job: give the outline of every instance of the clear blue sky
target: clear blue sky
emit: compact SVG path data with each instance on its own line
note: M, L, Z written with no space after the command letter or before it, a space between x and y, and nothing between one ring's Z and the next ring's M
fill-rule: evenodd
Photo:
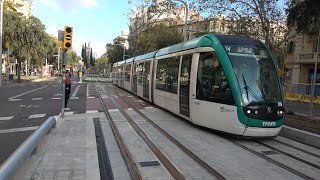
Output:
M73 26L74 31L73 36L73 47L79 56L82 48L80 46L86 42L90 42L93 52L97 53L98 57L105 52L105 44L112 42L112 40L121 34L121 31L128 31L129 19L129 14L131 11L132 5L128 4L128 0L34 0L33 15L39 18L46 27L48 33L57 37L58 30L63 30L64 26Z

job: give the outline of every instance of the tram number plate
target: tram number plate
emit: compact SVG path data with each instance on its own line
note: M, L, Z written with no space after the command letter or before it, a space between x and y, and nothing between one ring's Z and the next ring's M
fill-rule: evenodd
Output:
M265 126L269 127L272 126L276 126L276 122L262 122L262 125Z

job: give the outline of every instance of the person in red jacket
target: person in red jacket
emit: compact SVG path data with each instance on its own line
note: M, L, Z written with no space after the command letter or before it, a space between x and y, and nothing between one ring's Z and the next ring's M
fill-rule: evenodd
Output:
M66 72L65 85L65 108L67 108L67 104L70 96L71 88L71 84L72 84L69 73L70 73L68 69Z

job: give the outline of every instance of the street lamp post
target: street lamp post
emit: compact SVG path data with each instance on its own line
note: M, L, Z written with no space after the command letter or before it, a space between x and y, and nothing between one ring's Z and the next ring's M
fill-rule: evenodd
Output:
M185 6L185 22L183 31L184 41L188 40L187 39L187 28L188 14L188 6L187 2L186 2L182 0L172 0L174 1L178 1L184 4Z
M313 109L314 103L315 89L316 85L317 71L318 65L319 51L320 31L320 27L319 29L317 43L317 49L316 56L315 67L313 77L312 86L310 100L310 106L309 111L311 118L313 115Z
M123 60L125 60L125 46L122 44L112 44L115 45L122 46L123 48Z
M0 0L0 56L1 54L0 63L0 70L1 74L0 79L0 86L2 86L2 62L3 64L2 59L2 37L3 31L2 33L3 19L3 0Z

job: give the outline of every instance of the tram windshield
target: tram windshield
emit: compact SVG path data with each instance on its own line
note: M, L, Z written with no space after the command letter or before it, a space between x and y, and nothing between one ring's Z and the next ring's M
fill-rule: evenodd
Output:
M280 87L276 72L276 69L273 63L270 55L267 50L263 47L244 45L224 45L225 48L228 54L232 64L241 92L242 98L244 105L262 105L278 103L276 104L282 107L282 103Z

